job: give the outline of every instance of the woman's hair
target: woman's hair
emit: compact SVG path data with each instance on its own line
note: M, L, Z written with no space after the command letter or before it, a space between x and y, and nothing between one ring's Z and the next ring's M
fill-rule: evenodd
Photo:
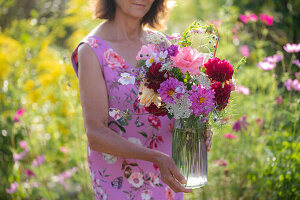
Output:
M156 29L163 29L167 20L169 11L169 9L167 5L167 0L154 0L154 1L150 9L146 15L142 18L141 25L143 26L147 26ZM116 5L114 0L90 0L90 4L92 8L93 12L93 18L104 19L113 20L115 15L116 9Z

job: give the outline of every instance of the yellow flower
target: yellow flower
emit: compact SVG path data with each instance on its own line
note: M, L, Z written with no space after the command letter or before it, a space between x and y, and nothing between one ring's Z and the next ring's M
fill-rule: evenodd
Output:
M156 92L152 89L150 89L144 85L145 82L141 84L139 88L139 93L138 95L140 102L141 105L144 105L148 107L153 102L158 108L161 104L161 99Z

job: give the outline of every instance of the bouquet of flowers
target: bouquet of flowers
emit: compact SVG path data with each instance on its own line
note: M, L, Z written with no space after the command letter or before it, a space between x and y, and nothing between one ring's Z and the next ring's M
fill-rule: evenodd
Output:
M136 83L139 88L138 96L140 104L145 106L146 111L157 116L161 116L168 115L169 118L175 118L175 125L173 128L173 138L172 155L174 160L181 172L187 179L186 187L191 188L195 188L203 186L207 183L206 175L207 171L206 148L204 142L204 136L211 117L216 115L228 105L230 95L234 88L233 75L237 67L232 66L227 60L222 60L215 56L219 38L217 29L213 24L202 25L198 22L194 22L185 31L182 35L176 34L167 37L171 43L165 42L162 36L153 34L148 36L149 45L143 45L136 57L138 64L136 72Z

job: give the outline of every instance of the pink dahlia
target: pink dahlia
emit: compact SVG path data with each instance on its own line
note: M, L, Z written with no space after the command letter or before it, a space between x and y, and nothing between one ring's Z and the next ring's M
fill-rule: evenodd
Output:
M219 58L215 57L208 59L208 60L204 65L205 69L205 73L209 76L209 78L213 80L213 81L222 82L232 79L232 76L234 72L234 69L232 65L227 61L225 59L221 60Z
M175 92L177 98L180 98L181 95L185 93L185 88L186 88L183 83L172 77L171 77L165 81L164 82L160 84L160 88L157 90L163 102L164 101L166 103L175 103L175 102L172 96Z
M216 82L211 85L212 89L216 92L215 93L214 97L215 96L214 100L216 104L218 110L220 110L224 109L227 105L228 104L231 92L231 86L225 82L224 87L222 87L222 83L220 82Z
M215 92L213 90L204 88L203 86L199 85L198 87L195 85L192 86L192 91L190 91L190 95L189 98L192 104L190 108L193 110L193 113L196 117L202 114L206 115L213 110L214 104L214 100L213 102Z
M173 62L174 66L178 67L184 75L187 72L189 72L194 75L199 74L200 70L199 69L203 64L205 58L204 54L199 53L196 49L189 47L182 47L184 48L180 48L176 56L170 58L174 61Z

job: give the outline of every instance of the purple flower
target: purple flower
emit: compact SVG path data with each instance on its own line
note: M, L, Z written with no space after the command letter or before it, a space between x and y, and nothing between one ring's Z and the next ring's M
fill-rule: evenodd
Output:
M35 167L40 166L45 160L45 156L43 155L39 155L41 156L37 156L37 158L33 160L32 165Z
M270 56L265 58L265 61L271 63L276 63L280 62L283 58L283 56L279 54L274 54L276 55Z
M268 71L274 69L276 66L276 64L264 61L262 61L258 63L257 66L262 69L266 71Z
M292 63L299 67L300 67L300 62L297 58L297 60L293 60Z
M287 52L290 53L299 52L300 50L300 43L296 44L292 44L288 43L282 48Z
M215 92L211 89L207 89L200 85L198 87L195 85L192 86L192 91L190 91L190 95L189 98L192 103L191 107L190 107L193 111L193 113L196 117L202 114L204 115L208 115L209 112L213 110L214 104L214 100L213 102Z
M16 182L13 183L12 182L10 188L7 188L6 191L7 193L11 194L16 192L18 187L18 183Z
M165 50L169 51L168 52L168 56L176 56L178 53L178 46L173 44Z
M246 121L247 116L246 118L246 115L243 115L242 117L235 122L232 128L233 130L237 132L243 130L241 129L247 130L247 126L250 124Z
M20 160L24 160L23 159L28 152L28 149L23 149L25 150L20 153L14 153L13 156L14 162L16 162Z
M180 40L181 38L180 33L173 33L171 36L167 35L166 36L167 39L170 40Z
M249 49L247 45L242 45L244 46L240 46L239 49L240 52L244 57L248 58L250 54L250 53Z
M161 100L165 102L166 103L175 103L175 102L172 96L175 92L177 98L178 98L185 93L185 87L183 84L183 83L172 77L170 77L170 78L160 84L160 88L157 90L161 98Z

